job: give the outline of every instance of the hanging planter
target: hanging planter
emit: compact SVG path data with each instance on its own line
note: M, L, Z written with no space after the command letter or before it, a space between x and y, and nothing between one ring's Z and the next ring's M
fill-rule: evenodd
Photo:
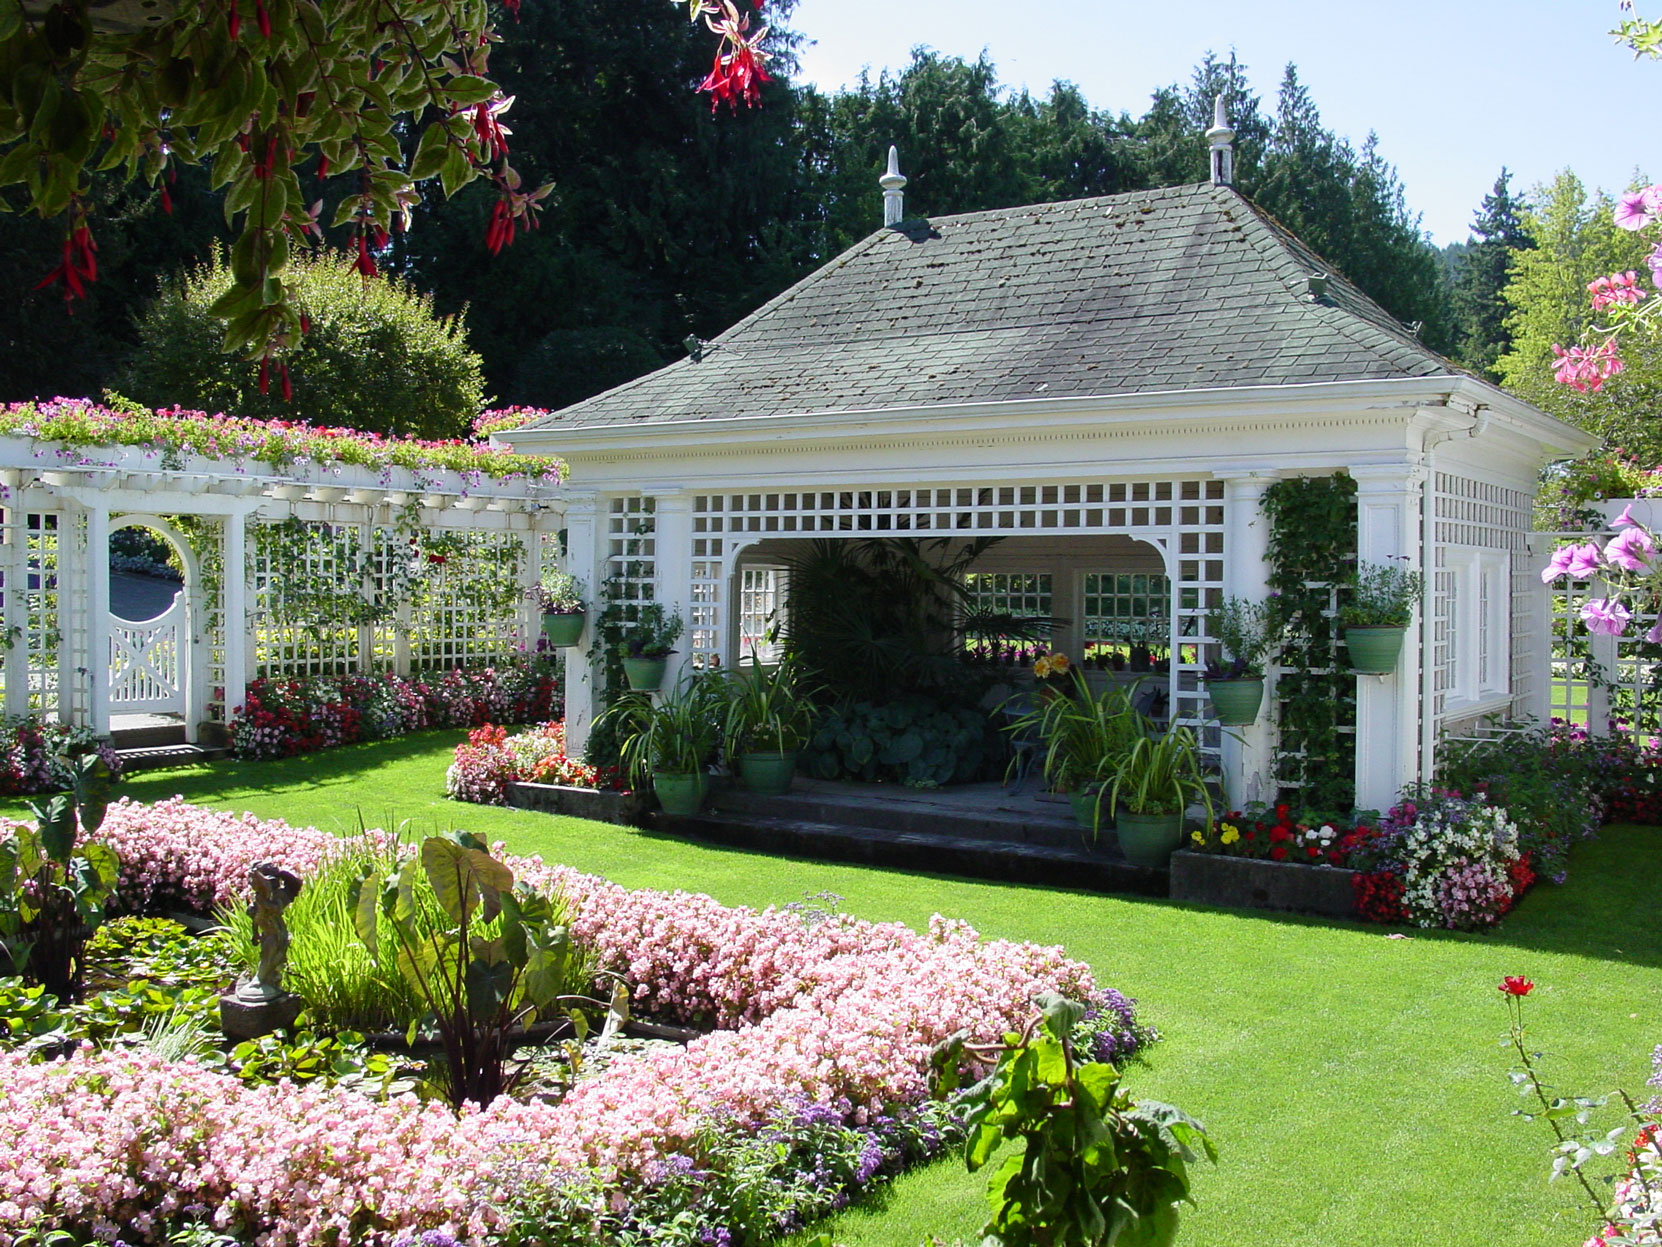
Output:
M578 644L586 622L586 612L580 612L544 613L541 617L542 632L551 646L562 648L572 647Z
M1261 707L1264 689L1264 677L1245 677L1236 679L1207 679L1206 687L1218 721L1222 726L1247 726L1255 722Z
M659 691L663 683L667 670L669 655L654 657L623 657L622 662L627 682L631 690L650 693Z
M1376 626L1372 627L1349 627L1344 630L1344 638L1350 658L1351 669L1358 674L1379 675L1389 674L1396 669L1407 628L1402 626Z

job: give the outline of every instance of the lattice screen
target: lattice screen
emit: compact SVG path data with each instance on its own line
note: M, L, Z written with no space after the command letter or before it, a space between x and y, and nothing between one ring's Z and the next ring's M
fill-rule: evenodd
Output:
M334 615L335 610L313 607L301 591L366 596L369 590L369 569L360 562L362 538L356 525L308 524L309 538L302 554L294 543L278 545L265 530L276 530L277 525L249 523L250 597L255 671L260 677L352 674L360 669L360 638L357 626L319 620Z
M1428 623L1434 695L1427 709L1436 728L1461 713L1461 706L1449 704L1456 681L1454 628L1477 625L1475 621L1457 624L1457 566L1450 549L1459 547L1502 552L1509 561L1511 592L1510 692L1513 706L1527 705L1537 689L1544 663L1546 638L1536 635L1532 621L1534 596L1538 591L1538 571L1528 556L1527 539L1532 499L1528 494L1498 485L1439 472L1433 479L1433 525L1427 541L1428 555L1426 573L1432 586L1432 612Z
M504 607L518 598L523 540L519 534L511 532L446 533L444 563L425 562L410 608L410 664L413 671L438 670L486 664L518 650L523 642L519 612ZM393 626L383 623L374 630L379 653L394 647ZM386 549L394 546L392 530L378 531Z
M726 570L720 563L724 541L740 534L866 535L903 534L1030 535L1041 532L1130 535L1165 549L1173 576L1164 612L1179 640L1172 655L1171 688L1175 718L1197 723L1205 714L1205 695L1198 682L1204 611L1222 595L1224 483L1198 478L1154 480L1096 481L1029 486L972 483L922 486L898 483L855 490L807 490L701 495L694 498L694 607L709 606L714 623L693 639L694 649L707 661L720 659L719 611ZM618 532L621 502L613 502L613 533Z
M5 632L6 663L0 663L0 689L4 689L7 714L57 712L60 683L60 648L58 515L7 508L0 517L6 543L5 560L0 563L0 614ZM17 690L3 687L8 667L20 681Z

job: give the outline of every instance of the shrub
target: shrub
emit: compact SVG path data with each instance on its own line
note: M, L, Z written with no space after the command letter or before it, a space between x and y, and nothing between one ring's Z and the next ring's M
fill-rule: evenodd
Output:
M945 707L921 696L882 704L862 701L833 709L822 718L803 758L806 771L823 779L895 780L923 787L974 780L988 763L991 729L986 715L976 710Z
M140 402L155 406L175 404L212 411L322 425L342 425L373 432L444 439L464 436L484 403L482 362L468 345L463 318L436 315L431 295L422 295L395 277L365 282L346 255L327 251L290 262L290 275L299 281L299 302L311 325L287 359L293 397L286 399L281 383L262 386L258 366L222 350L224 323L213 315L209 306L232 286L232 272L226 256L217 250L211 260L168 283L139 319L140 347L120 388Z

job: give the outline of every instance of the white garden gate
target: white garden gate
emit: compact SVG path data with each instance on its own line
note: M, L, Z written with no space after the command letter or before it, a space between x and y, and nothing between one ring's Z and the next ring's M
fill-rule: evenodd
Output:
M111 613L109 647L111 715L185 713L186 707L184 655L188 652L189 640L186 595L181 591L163 614L144 622L133 622Z

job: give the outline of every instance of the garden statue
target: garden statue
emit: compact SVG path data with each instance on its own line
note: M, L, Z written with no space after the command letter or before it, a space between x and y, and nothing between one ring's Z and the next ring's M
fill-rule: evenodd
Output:
M258 952L258 963L254 975L221 1000L221 1024L226 1035L236 1038L254 1038L293 1025L303 1001L282 988L282 976L287 964L290 934L282 912L296 899L303 885L300 877L271 861L259 861L247 870L252 896L247 911L251 920L251 935Z
M248 878L254 896L247 908L252 925L252 937L258 949L258 965L254 976L238 988L238 996L245 1000L271 1000L284 995L281 980L287 963L290 935L282 912L299 894L303 883L298 876L269 861L259 861L249 867Z

